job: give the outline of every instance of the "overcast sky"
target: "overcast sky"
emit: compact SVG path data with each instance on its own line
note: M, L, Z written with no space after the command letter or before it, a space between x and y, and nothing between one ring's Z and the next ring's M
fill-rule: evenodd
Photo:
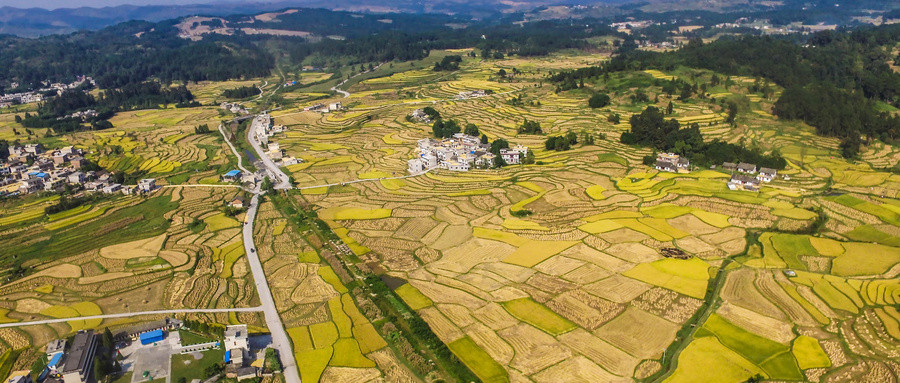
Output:
M193 4L218 2L214 0L0 0L0 6L10 6L20 8L31 8L36 7L49 9L64 8L75 8L85 6L96 7L113 6L126 4L139 5L160 5L183 4Z

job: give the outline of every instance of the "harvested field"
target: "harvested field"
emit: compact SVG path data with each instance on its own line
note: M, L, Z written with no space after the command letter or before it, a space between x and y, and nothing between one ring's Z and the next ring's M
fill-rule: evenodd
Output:
M524 298L502 303L503 307L511 314L519 319L553 335L558 335L576 328L575 324L557 314L529 298Z
M674 340L676 332L680 326L637 308L630 308L594 332L596 336L640 359L652 359L660 357L663 349ZM647 329L654 329L648 332Z

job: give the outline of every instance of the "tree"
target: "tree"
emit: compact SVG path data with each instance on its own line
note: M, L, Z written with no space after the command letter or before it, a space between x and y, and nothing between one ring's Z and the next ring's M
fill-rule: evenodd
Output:
M505 139L499 138L491 142L489 151L496 156L500 157L500 149L509 149L509 143Z
M523 164L534 164L535 162L535 158L532 150L528 150L526 154L524 161L523 159Z
M549 150L560 151L565 151L571 149L571 144L570 137L566 136L552 136L547 138L545 142L545 149ZM574 133L569 132L573 135Z
M114 338L112 333L109 329L108 327L104 329L102 340L102 341L104 348L109 351L112 351L114 347Z
M498 72L499 77L504 78L507 76L507 73L504 68L503 70L502 67Z
M855 158L859 153L859 148L862 142L858 133L854 134L851 134L844 138L839 145L843 158Z
M481 144L488 144L489 142L489 140L486 134L482 134L481 137Z
M620 122L621 117L620 114L616 113L613 113L609 115L608 114L607 121L613 124L619 124Z
M608 94L602 93L595 93L589 98L588 103L589 107L594 108L601 108L607 106L610 102L610 98Z
M733 125L735 124L735 120L738 112L738 108L737 104L733 101L729 101L726 106L727 111L726 122L727 123Z
M207 134L211 132L210 127L206 124L202 124L196 127L195 128L195 134Z
M666 108L666 115L670 115L673 114L674 110L674 107L672 102L670 100Z
M101 382L105 381L106 375L104 364L101 360L100 355L95 355L93 362L93 370L94 378L97 382Z
M433 70L436 71L453 71L459 69L459 65L462 61L462 57L459 55L449 55L444 57L440 62L436 63Z
M518 133L523 134L521 133L528 134L535 134L539 135L543 134L541 127L539 122L535 121L531 121L526 118L518 130Z
M474 124L472 123L468 123L465 128L464 133L464 134L476 137L478 137L480 134L478 127Z

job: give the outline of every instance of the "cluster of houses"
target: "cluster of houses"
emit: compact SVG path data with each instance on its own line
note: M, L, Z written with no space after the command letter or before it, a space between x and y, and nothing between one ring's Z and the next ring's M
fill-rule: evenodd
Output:
M461 100L473 98L482 97L490 94L490 92L481 88L480 90L466 91L459 92L456 98L457 99Z
M91 330L82 330L77 332L70 343L63 339L56 339L47 344L45 352L48 363L37 381L45 383L84 383L96 381L96 377L92 376L95 357L100 348L100 335ZM224 346L224 360L226 377L235 378L239 381L258 377L265 353L265 349L259 350L255 356L251 353L248 328L246 324L226 326L224 334L224 342L214 340L206 343L184 345L179 343L173 343L175 353L197 352ZM166 318L133 326L117 332L113 337L117 349L124 347L132 342L139 342L139 347L149 346L165 341L167 333L183 328L183 321ZM30 373L10 378L10 383L32 383Z
M412 174L418 174L430 169L439 168L454 171L467 171L474 167L481 167L485 168L495 166L496 155L490 152L488 144L482 144L479 138L461 133L457 133L452 137L439 140L428 138L419 140L415 158L408 161L408 172ZM501 149L500 155L507 164L520 164L527 154L529 148L518 145L509 149Z
M425 113L423 109L416 109L411 113L411 117L415 120L419 122L426 123L431 123L432 121L429 115Z
M721 168L732 172L732 176L727 184L730 190L758 191L761 182L768 183L777 178L777 170L764 167L757 168L756 164L744 163L736 163L724 162ZM690 172L690 162L687 158L671 153L660 153L657 158L655 168L659 171L678 173L683 173Z
M84 111L79 111L62 117L58 117L57 120L60 120L73 118L77 118L84 122L89 120L98 116L98 112L93 109L89 109Z
M255 138L265 150L265 154L280 166L288 166L300 163L303 160L290 156L285 156L285 151L282 149L277 141L270 141L270 137L280 134L286 131L287 127L283 125L272 124L272 118L267 114L261 114L255 118L254 124L262 128L255 130Z
M220 109L222 109L230 112L236 114L245 115L250 113L244 106L239 103L234 103L224 102L220 104Z
M672 153L660 153L657 157L655 169L659 171L671 172L675 173L690 172L690 161L685 157Z
M756 164L742 163L735 164L733 163L725 162L722 166L723 169L732 171L733 173L728 183L729 190L759 191L760 182L769 183L777 177L777 170L764 167L757 169Z
M76 88L86 82L88 82L94 86L96 85L94 81L91 77L84 76L80 76L73 82L68 84L44 82L43 85L45 87L33 91L13 93L0 95L0 108L9 107L13 105L40 102L44 100L44 95L56 91L57 95L61 94L67 90ZM14 89L19 87L19 83L13 82L10 87Z
M124 194L147 193L153 191L156 187L155 179L143 179L136 185L122 185L112 181L112 175L105 171L80 171L85 162L82 150L70 146L55 150L45 151L41 144L29 144L22 146L10 146L7 162L0 164L0 188L5 186L6 194L27 194L44 191L49 192L58 192L64 190L67 185L76 189L82 189L93 192L114 193L120 192Z
M343 109L342 102L336 102L334 103L330 103L327 105L321 103L317 103L313 105L304 108L304 111L307 111L323 113L338 111Z

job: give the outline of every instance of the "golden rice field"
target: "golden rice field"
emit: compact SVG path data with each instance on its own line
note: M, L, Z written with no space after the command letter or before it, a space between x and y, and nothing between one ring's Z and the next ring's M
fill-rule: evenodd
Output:
M592 376L594 381L640 378L659 371L663 353L705 298L707 286L719 272L725 275L715 322L702 323L667 380L742 381L757 373L776 380L806 379L819 382L825 374L860 374L858 365L891 367L897 344L892 288L855 282L884 283L900 273L892 240L899 232L893 211L899 189L890 176L871 170L884 160L895 164L900 153L891 147L876 148L882 153L866 152L867 163L853 165L836 159L833 142L808 135L810 128L776 121L771 115L749 112L740 116L737 130L725 125L722 108L704 101L676 102L676 118L684 124L698 123L707 137L753 141L763 148L778 149L790 160L790 180L777 180L756 193L729 191L725 185L729 174L712 170L677 175L649 170L640 163L647 150L626 147L616 142L621 129L584 106L585 97L573 92L556 93L546 87L527 87L560 62L555 58L514 61L526 69L511 83L487 83L492 63L468 62L452 80L421 84L428 71L417 70L362 82L360 90L384 83L420 96L422 101L386 99L374 92L354 94L360 107L335 116L288 112L279 122L292 127L281 146L315 163L292 173L299 187L402 174L417 140L431 134L429 126L405 121L411 110L431 104L446 117L475 124L492 139L501 138L531 147L542 164L463 173L440 171L405 180L401 186L369 181L302 194L347 244L367 250L355 253L367 264L377 264L389 275L406 281L396 292L475 373L487 380L505 381L517 378L571 380ZM540 121L545 133L604 132L608 139L560 153L543 151L543 137L515 134L523 118ZM469 89L518 90L525 100L540 100L540 105L510 106L504 94L468 100L435 101ZM818 208L828 217L821 235L803 237L767 232L796 230L812 223ZM821 196L825 176L834 176L836 188L850 194L842 199ZM677 248L690 257L686 261L663 257L662 248ZM739 78L731 88L717 87L719 95L747 93ZM722 372L699 371L705 360L722 362ZM626 121L632 106L613 104ZM673 78L685 74L651 72L651 78ZM727 270L719 269L724 258L737 256ZM487 355L497 364L472 362ZM522 218L511 214L523 209L533 213ZM796 270L798 277L785 277L783 269ZM764 111L770 101L756 97Z
M670 100L653 81L679 77L707 81L712 73L687 69L625 73L585 85L596 90L610 89L613 104L597 111L586 107L587 92L576 90L557 93L544 77L553 70L596 64L604 57L559 54L543 58L464 59L461 70L447 76L418 67L354 84L348 110L325 114L304 112L300 104L274 112L275 122L290 129L276 139L288 153L306 161L287 169L298 187L336 184L287 194L301 205L309 204L349 249L345 252L301 230L269 201L260 206L254 237L276 304L290 334L303 381L365 380L414 381L422 379L386 341L379 310L332 261L341 260L401 281L395 291L469 369L484 381L626 381L646 379L681 382L741 382L757 374L774 381L895 381L900 369L900 284L900 177L876 170L897 164L899 149L878 143L866 147L855 164L840 159L837 140L815 136L809 126L778 120L769 113L773 101L748 91L755 79L735 78L707 90L716 97L746 96L752 109L739 114L734 127L724 123L724 109L710 99L673 100L674 116L683 124L698 124L705 137L779 151L790 163L780 177L757 192L731 191L725 186L730 173L712 168L685 174L662 173L641 164L650 149L625 146L618 139L630 116L647 106L631 104L632 80L664 109ZM224 192L179 188L162 191L179 205L167 213L173 223L163 232L126 242L138 250L129 258L118 248L96 249L40 265L29 278L0 286L6 318L21 320L92 310L91 301L103 312L145 307L216 307L232 304L256 304L235 221L210 206L231 196ZM215 136L194 136L191 124L217 119L215 109L199 108L162 113L143 111L121 116L115 131L77 134L65 139L96 151L94 156L108 166L160 174L177 173L193 162L226 166L234 161ZM430 105L447 118L477 125L486 136L528 146L540 163L458 173L441 170L396 182L379 178L404 175L417 140L431 135L431 125L406 121L407 114ZM0 212L0 230L22 230L37 241L49 231L81 227L125 208L119 201L99 203L64 216L42 219L42 210L51 200ZM524 119L539 121L547 135L589 132L607 137L563 152L544 150L545 136L516 134ZM165 298L159 302L117 302L135 286ZM212 182L218 172L203 169L177 182ZM453 100L460 91L493 89L493 95L467 100ZM110 286L108 296L94 296L81 285ZM496 81L497 69L521 70L512 80ZM195 218L206 225L196 234L186 227ZM53 327L56 335L87 323ZM622 123L615 125L606 120L610 113L620 113ZM106 152L110 146L122 147L123 156ZM523 104L512 105L511 97L522 96ZM340 185L356 178L373 181ZM822 226L806 233L818 218Z

